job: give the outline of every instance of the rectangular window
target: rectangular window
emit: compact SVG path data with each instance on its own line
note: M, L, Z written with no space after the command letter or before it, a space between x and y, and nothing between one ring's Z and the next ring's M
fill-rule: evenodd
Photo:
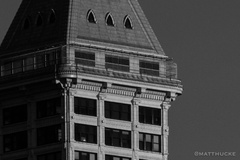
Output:
M61 141L62 137L62 133L61 126L60 124L58 125L49 126L40 128L37 129L37 145L43 145L52 143L56 143L60 141Z
M1 68L2 72L1 70L2 74L0 75L4 76L13 74L12 73L12 63L11 62L7 62L2 65L2 70Z
M27 112L27 105L19 105L21 106L16 106L8 108L3 109L3 124L6 125L22 122L26 122L27 120L28 115Z
M62 157L61 152L52 152L54 153L49 153L41 155L39 155L37 156L37 160L62 160Z
M155 76L159 76L159 63L155 62L145 61L140 61L140 74L143 74Z
M76 64L80 64L88 66L95 66L95 53L88 52L84 52L76 51L75 54L75 62Z
M22 131L24 132L19 132L6 135L3 136L3 144L4 152L8 152L18 150L27 148L28 142L28 140L27 131Z
M152 108L139 106L139 122L142 123L156 125L161 125L161 109Z
M36 68L41 68L45 67L45 55L44 54L42 55L36 55Z
M79 124L75 124L75 140L77 141L91 143L95 143L96 145L97 141L97 128L98 127L94 126Z
M92 99L83 98L79 97L74 97L74 111L76 114L80 114L92 116L96 116L97 110L96 104L97 106L96 100Z
M13 62L13 74L23 72L23 60L17 60Z
M115 129L105 128L105 144L110 146L114 146L126 148L131 148L131 132L129 131Z
M28 57L24 59L24 71L33 70L34 68L34 58L32 57Z
M95 153L87 152L79 151L75 151L75 160L97 160L97 154Z
M139 133L139 149L141 150L150 151L157 152L161 152L161 136L159 135L155 135L143 133Z
M55 64L56 62L56 56L55 52L50 51L50 53L49 51L46 55L45 53L46 60L45 61L45 66L50 66Z
M131 105L127 104L117 103L113 102L109 102L105 101L105 117L108 118L120 120L131 121Z
M122 157L111 155L105 155L105 160L131 160L131 158L126 157Z
M115 56L106 55L105 60L105 65L106 69L110 68L110 69L122 71L129 72L129 59L127 58Z
M57 115L61 113L61 99L59 96L58 98L50 99L37 102L36 107L37 105L37 118L41 118L46 117Z

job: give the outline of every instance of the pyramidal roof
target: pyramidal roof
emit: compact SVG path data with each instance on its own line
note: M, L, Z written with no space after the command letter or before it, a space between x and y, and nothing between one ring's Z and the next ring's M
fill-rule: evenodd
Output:
M11 52L22 51L31 49L44 48L59 45L83 43L91 45L102 45L102 46L128 49L136 51L142 51L156 54L165 55L153 31L137 0L23 0L17 13L0 47L0 54L5 54Z

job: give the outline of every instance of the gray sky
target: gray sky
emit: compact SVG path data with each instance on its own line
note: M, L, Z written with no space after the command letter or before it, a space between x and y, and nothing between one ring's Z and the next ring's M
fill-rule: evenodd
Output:
M169 141L169 160L240 160L240 99L240 87L238 83L240 79L239 67L240 51L240 0L139 0L141 5L165 52L168 56L173 58L178 65L178 74L184 85L184 93L171 105L169 117L170 132ZM0 0L0 42L1 42L20 3L20 0ZM200 157L194 156L194 151L205 152L236 152L236 157L215 157L217 156Z

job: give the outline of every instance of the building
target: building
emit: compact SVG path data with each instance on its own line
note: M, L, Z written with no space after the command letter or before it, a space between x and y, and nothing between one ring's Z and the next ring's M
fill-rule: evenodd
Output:
M163 51L137 0L23 0L21 5L0 47L0 128L0 160L137 160L167 160L168 154L168 110L171 102L182 93L182 86L177 77L177 66Z

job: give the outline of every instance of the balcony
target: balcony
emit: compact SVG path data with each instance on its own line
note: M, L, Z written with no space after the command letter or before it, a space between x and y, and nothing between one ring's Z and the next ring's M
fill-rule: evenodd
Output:
M154 61L156 62L147 61L141 57L135 57L134 63L131 59L121 58L111 58L107 55L105 55L105 59L95 59L95 55L88 58L88 56L71 58L72 59L61 56L62 48L54 48L52 49L30 53L25 55L2 60L0 63L1 70L0 75L0 82L7 81L15 81L18 79L23 79L30 78L35 76L40 78L45 77L53 78L57 76L62 77L76 77L83 74L92 75L104 76L121 79L126 79L134 81L140 81L152 83L156 83L174 86L181 86L181 82L177 78L177 66L172 60L168 59L158 59ZM141 63L144 62L144 65Z

